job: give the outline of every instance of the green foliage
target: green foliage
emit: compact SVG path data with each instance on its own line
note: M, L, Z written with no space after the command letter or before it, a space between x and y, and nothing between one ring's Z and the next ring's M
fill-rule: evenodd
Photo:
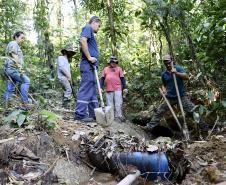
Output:
M4 122L10 124L10 123L14 123L15 125L15 123L20 127L23 125L26 120L28 113L29 112L21 110L17 110L15 111L14 111L11 113L6 117L5 116Z
M131 103L130 106L134 108L136 110L144 110L152 104L155 100L159 98L159 92L158 87L160 87L161 83L160 75L160 71L150 71L145 68L143 68L141 73L139 75L133 76L133 79L131 79L130 84L130 88L129 95L128 99L129 99Z
M189 89L198 88L202 89L206 92L218 89L221 99L226 98L226 82L225 55L226 48L225 39L226 24L225 15L226 2L224 0L204 1L174 0L113 0L113 13L119 63L125 72L125 76L129 89L130 106L136 108L135 110L144 110L155 101L160 99L158 88L161 84L160 74L161 55L169 52L167 33L170 33L170 37L175 58L178 63L183 65L194 76L201 74L197 81L201 81L205 82L198 86L190 86ZM57 58L63 46L69 45L74 45L77 51L78 51L71 64L72 68L72 75L76 88L79 86L80 74L79 65L81 57L79 51L79 41L81 29L93 14L100 16L102 23L101 29L96 36L100 52L100 59L99 74L102 71L112 53L111 48L112 44L110 39L111 33L108 8L108 1L104 0L84 0L80 1L82 6L77 6L75 12L75 20L70 20L70 26L64 27L64 23L59 27L57 20L49 21L53 14L61 9L63 14L63 7L52 5L53 1L39 0L32 1L34 5L33 10L27 2L23 3L19 0L5 1L7 0L0 0L0 29L2 34L0 38L0 55L4 55L6 45L11 39L12 34L15 30L24 29L30 34L34 31L38 34L38 45L33 40L24 42L22 46L22 50L25 56L26 71L31 80L31 85L30 92L42 93L50 89L57 91L61 88L56 77L54 79L51 74L56 74L56 62L53 63L54 69L49 70L46 65L45 50L49 43L46 43L45 36L47 30L49 33L49 38L53 44L54 50L53 59ZM224 106L224 101L213 101L213 94L204 93L202 99L203 105L207 108L199 107L199 112L205 114L206 109L210 110L221 110ZM192 62L191 48L188 38L189 35L195 47L196 62ZM37 98L43 107L48 103L48 96L38 96ZM2 94L4 81L0 80L1 90ZM30 22L34 22L35 30L30 26ZM210 104L206 105L205 100L213 102ZM25 17L28 13L34 17Z
M52 129L56 129L58 127L57 123L58 123L60 117L56 114L50 111L46 110L42 110L40 113L39 118L40 118L40 122L38 123L43 124L41 125L45 127L44 128Z
M22 15L24 12L26 7L24 3L19 0L9 0L11 1L5 0L1 0L0 3L0 18L1 16L0 23L0 28L1 34L0 41L3 41L5 44L11 40L12 38L13 33L17 30L22 29L24 28L22 24ZM1 45L0 45L1 47L3 46Z
M35 6L34 12L35 28L38 32L43 31L49 28L48 13L48 6L47 2L49 1L43 0L37 0Z
M124 41L125 39L125 37L128 33L128 23L130 19L130 15L125 11L127 7L128 3L127 0L114 0L113 3L113 13L115 28L116 38L117 36L116 40ZM82 0L81 3L81 5L85 7L87 9L92 13L96 13L99 15L100 15L102 22L102 30L108 38L111 34L110 28L110 24L108 18L108 11L107 6L108 8L108 2L104 0L94 0L96 1L90 0Z

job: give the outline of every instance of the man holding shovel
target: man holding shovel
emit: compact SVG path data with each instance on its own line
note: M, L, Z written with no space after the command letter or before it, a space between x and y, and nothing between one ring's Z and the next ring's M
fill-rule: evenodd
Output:
M71 87L72 82L71 75L70 64L72 56L76 54L76 52L72 49L74 48L69 47L61 50L62 56L59 56L57 60L57 72L58 78L62 85L65 91L64 90L63 101L62 105L64 108L68 108L68 103L69 103L72 92L72 85Z
M183 108L191 117L192 117L195 106L188 98L186 94L186 91L184 85L184 80L188 80L189 78L185 71L181 66L177 65L172 65L172 58L170 55L166 55L163 57L163 61L166 68L166 71L162 73L163 91L163 93L165 93L167 99L171 105L172 106L178 104L178 98L177 96L175 84L173 76L175 74L180 97ZM163 102L158 108L156 112L154 113L153 117L146 127L145 127L147 131L151 132L153 128L157 125L163 116L165 112L169 110L169 107L166 102ZM208 127L205 123L200 120L199 124L198 125L202 133L206 135L207 130L208 132Z
M85 122L91 122L95 120L95 116L94 109L98 107L98 104L96 88L96 80L94 70L94 66L98 68L99 58L99 51L96 40L94 34L98 32L101 25L101 21L99 17L95 16L93 16L90 20L89 22L83 29L80 36L80 42L81 48L82 60L80 64L81 79L79 91L77 95L77 102L75 110L75 120L79 120Z

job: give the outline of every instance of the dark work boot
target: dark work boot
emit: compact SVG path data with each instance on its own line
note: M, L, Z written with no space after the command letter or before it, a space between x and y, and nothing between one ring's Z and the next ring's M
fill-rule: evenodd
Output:
M63 100L62 107L66 109L70 108L69 107L69 105L68 105L70 101L68 98L64 97Z
M147 133L151 133L155 126L156 128L157 124L155 123L149 123L144 127L143 128Z
M201 118L198 124L198 126L200 130L201 134L203 137L204 138L205 138L209 135L208 134L209 127L207 123L205 123Z

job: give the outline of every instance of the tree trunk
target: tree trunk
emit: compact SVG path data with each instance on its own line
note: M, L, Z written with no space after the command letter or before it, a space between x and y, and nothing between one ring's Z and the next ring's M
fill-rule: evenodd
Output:
M112 48L112 55L118 56L117 55L116 39L115 28L114 23L113 8L113 0L108 0L107 3L108 12L108 16L110 27L110 33Z
M159 55L161 62L162 60L162 52L163 46L161 38L161 34L159 34L159 38L158 36L160 46L159 47Z
M78 8L76 0L73 0L75 8L75 16L76 26L77 34L79 34L79 21L78 12Z
M45 56L46 64L49 68L50 72L50 75L53 79L54 77L54 67L53 63L54 57L54 47L50 40L49 39L49 33L46 31L44 34L45 38L44 36L45 41L44 39L45 51Z
M183 17L179 19L179 21L181 25L181 27L184 33L186 38L187 38L191 54L191 57L194 64L197 62L196 52L196 48L192 39L192 37L190 33L187 25L185 21L185 18Z
M172 47L171 36L171 31L170 27L168 23L168 19L166 15L164 18L163 16L163 21L162 21L158 18L157 18L159 23L166 38L168 44L169 52L173 59L174 59L173 46Z
M61 13L62 0L57 0L57 24L58 28L60 28L59 36L60 42L60 47L62 44L62 29L61 31L62 27L62 11Z
M173 45L172 47L171 36L171 31L170 27L168 23L168 18L167 17L163 17L164 23L166 29L165 30L166 39L169 47L169 50L170 54L174 60Z

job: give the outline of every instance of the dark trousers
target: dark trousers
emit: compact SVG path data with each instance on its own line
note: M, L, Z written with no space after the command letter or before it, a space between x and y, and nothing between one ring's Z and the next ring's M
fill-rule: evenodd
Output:
M75 111L75 116L77 119L81 119L89 117L94 118L95 118L94 109L98 107L97 92L96 84L96 80L93 67L90 65L88 61L84 60L80 63L81 79L79 91L77 95L77 101Z

